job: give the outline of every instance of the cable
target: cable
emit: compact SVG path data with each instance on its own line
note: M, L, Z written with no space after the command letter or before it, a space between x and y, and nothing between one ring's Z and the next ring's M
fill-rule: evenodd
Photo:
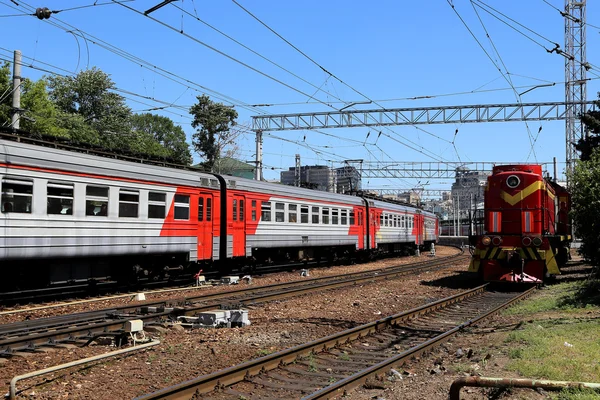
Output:
M513 89L517 102L517 103L522 104L522 99L520 95L515 88L511 78L507 67L503 60L488 31L475 6L472 0L471 4L476 15L481 24L488 39L494 51L498 57L503 67L506 72L506 76L502 71L498 65L490 58L492 62ZM529 127L529 124L525 120L525 124L530 144L530 151L527 160L533 151L535 161L537 157L534 147L537 138L534 140ZM539 136L539 130L538 133Z
M189 34L186 33L170 25L147 14L145 14L133 8L121 3L119 0L111 0L114 2L141 16L143 16L167 28L172 30L205 47L251 70L277 83L306 97L310 97L310 95L297 88L282 81L238 59L206 43ZM329 106L324 101L323 104Z
M230 104L261 114L265 114L265 111L254 107L250 107L247 103L224 94L199 84L165 69L151 63L96 37L73 26L57 18L53 20L45 20L43 21L66 32L73 31L85 40L89 40L94 44L114 54L143 67L180 85L186 86L195 91L205 94L209 94L213 97ZM22 7L28 7L34 10L34 8L28 4L21 1ZM21 12L21 9L8 5L6 5ZM196 88L190 86L195 86Z
M546 0L541 0L545 3L551 7L556 10L564 17L569 17L573 18L571 15L561 10L550 3ZM594 28L600 30L600 27L586 22L584 24Z
M169 4L178 9L187 15L208 27L213 30L247 50L275 66L316 89L315 95L319 91L321 91L341 101L342 101L339 97L335 96L328 92L323 90L315 85L307 80L299 76L293 72L278 64L242 43L218 29L212 25L197 17L197 15L195 16L190 13L174 3ZM314 98L314 94L308 97L310 98Z
M343 81L337 76L326 69L321 65L286 39L248 10L239 4L236 0L232 0L235 4L247 13L274 34L298 52L326 73L353 91L381 108L387 118L392 122L395 122L390 116L385 113L386 109L382 105L375 102L365 94ZM415 128L441 140L445 140L444 139L413 124ZM409 142L416 145L416 144L388 127L384 127L384 129L388 130ZM436 154L435 157L422 153L423 154L434 159L442 158ZM409 121L406 117L402 116L408 123ZM370 117L376 122L374 118Z

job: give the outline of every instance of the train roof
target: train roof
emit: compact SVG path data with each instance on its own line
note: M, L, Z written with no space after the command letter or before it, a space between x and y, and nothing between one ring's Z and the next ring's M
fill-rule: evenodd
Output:
M15 135L5 130L0 130L0 163L26 165L39 168L48 168L66 171L72 171L86 174L155 182L166 184L211 188L217 190L221 187L216 175L193 167L180 166L163 161L143 159L125 155L114 154L96 149L89 149L71 146L64 143L56 143L25 136ZM411 205L365 195L365 200L360 196L333 193L225 175L221 175L225 180L228 188L256 192L267 193L273 196L300 198L316 201L339 202L360 205L366 200L376 207L402 212L419 208ZM420 210L424 214L435 214Z

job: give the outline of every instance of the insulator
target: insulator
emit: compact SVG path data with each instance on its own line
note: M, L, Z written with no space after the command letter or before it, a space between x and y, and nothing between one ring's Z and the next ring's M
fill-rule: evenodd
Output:
M45 8L37 8L36 11L35 15L36 15L38 19L42 20L45 19L49 19L52 13L47 7L43 7Z

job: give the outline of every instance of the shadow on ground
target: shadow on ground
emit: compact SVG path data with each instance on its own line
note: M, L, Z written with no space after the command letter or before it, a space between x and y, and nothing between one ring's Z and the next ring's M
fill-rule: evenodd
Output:
M589 279L583 282L581 286L573 296L569 296L563 299L559 300L559 306L564 306L583 307L590 305L600 306L600 279L596 278L597 279Z
M468 289L473 288L482 284L483 283L480 279L476 274L464 271L465 272L457 272L451 275L441 278L433 280L422 280L421 283L422 285L429 286L441 287L453 289Z

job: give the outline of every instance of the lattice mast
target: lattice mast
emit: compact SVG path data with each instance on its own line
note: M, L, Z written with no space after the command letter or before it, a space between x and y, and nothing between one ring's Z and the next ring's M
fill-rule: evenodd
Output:
M566 74L565 85L565 99L567 104L566 113L566 171L573 172L574 164L579 157L574 145L585 135L585 128L579 117L586 111L585 104L587 98L586 93L586 73L589 66L586 60L586 0L565 0L565 11L563 15L565 19L565 52L566 58L565 70Z

